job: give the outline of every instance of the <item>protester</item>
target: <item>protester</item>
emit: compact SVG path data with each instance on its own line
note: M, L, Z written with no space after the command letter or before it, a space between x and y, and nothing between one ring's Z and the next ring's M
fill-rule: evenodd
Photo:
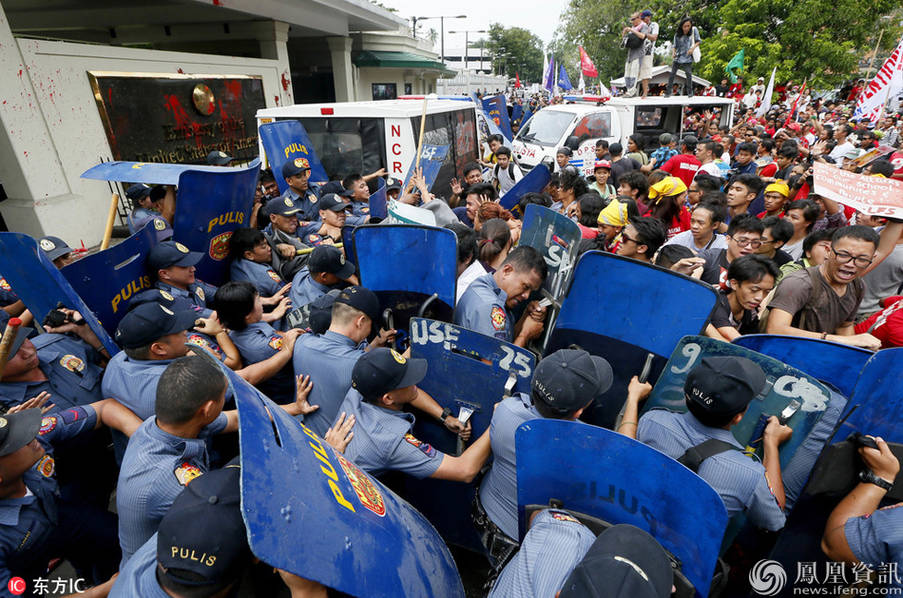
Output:
M698 47L701 41L699 34L690 17L684 17L678 24L672 43L672 64L666 89L666 97L670 97L675 75L678 68L682 70L685 78L684 85L684 95L693 96L692 66L694 61L693 53Z

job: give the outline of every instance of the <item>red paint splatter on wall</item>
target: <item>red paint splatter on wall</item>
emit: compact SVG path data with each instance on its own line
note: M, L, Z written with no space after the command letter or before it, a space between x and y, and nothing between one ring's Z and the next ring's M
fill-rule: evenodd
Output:
M285 72L281 76L281 83L284 91L288 91L289 86L290 82Z
M184 72L182 68L181 67L177 69L177 73L182 74L184 74Z
M280 99L278 95L274 96L274 98L276 105L279 105L280 101Z
M167 111L171 112L175 121L175 130L189 139L193 137L199 149L203 144L203 140L200 134L200 125L192 120L176 96L168 94L164 96L164 106Z
M23 73L23 71L24 70L20 69L18 71L18 76L21 77Z
M111 113L113 110L113 102L112 91L112 87L108 87L108 102Z

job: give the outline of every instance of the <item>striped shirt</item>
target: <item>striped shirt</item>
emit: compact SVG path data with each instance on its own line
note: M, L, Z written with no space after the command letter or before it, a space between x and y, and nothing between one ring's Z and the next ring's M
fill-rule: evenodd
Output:
M903 502L878 510L871 514L848 519L844 526L844 533L849 546L855 557L873 568L878 568L879 572L882 564L903 563L903 507ZM887 574L890 585L897 588L903 587L900 576L902 574L898 570L897 577Z

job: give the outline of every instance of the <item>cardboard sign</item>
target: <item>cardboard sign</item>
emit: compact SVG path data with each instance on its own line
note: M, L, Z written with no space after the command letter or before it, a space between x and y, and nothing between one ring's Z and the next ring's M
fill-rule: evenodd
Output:
M903 218L903 181L880 177L863 175L840 169L825 163L815 162L813 166L814 188L815 193L853 208L867 215L884 217Z
M864 154L848 162L858 167L862 167L883 156L885 156L894 152L894 148L889 146L883 146L879 145L879 146L868 151Z

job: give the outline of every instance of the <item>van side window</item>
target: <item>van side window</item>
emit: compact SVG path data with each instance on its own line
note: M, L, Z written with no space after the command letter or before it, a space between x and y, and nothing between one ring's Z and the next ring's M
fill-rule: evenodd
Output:
M662 118L662 108L642 107L637 107L636 112L636 122L637 128L652 128L661 126Z
M595 138L606 138L611 136L611 112L603 112L601 113L595 113L584 116L575 127L573 134L580 139Z

